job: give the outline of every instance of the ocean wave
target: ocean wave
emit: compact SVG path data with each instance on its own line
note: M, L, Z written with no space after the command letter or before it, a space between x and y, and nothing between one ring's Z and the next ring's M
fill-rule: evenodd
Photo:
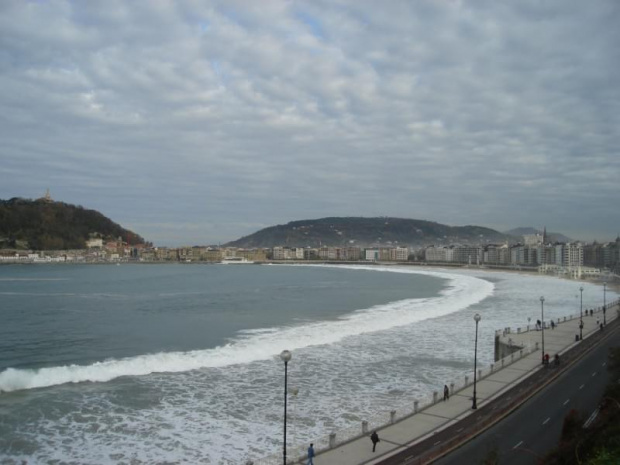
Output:
M172 352L149 354L121 359L113 359L86 365L73 365L32 369L6 369L0 373L0 392L5 392L46 387L68 383L93 382L106 382L122 376L139 376L165 372L182 372L204 368L221 367L251 363L260 360L266 360L277 356L283 346L293 350L312 346L333 344L345 338L407 325L428 319L443 316L466 308L493 294L494 285L488 281L471 276L457 275L442 272L389 267L337 265L341 268L363 271L421 274L449 279L449 286L437 297L402 300L355 311L335 320L307 323L275 329L269 328L244 331L228 344L214 348L184 352ZM331 265L310 265L328 267Z

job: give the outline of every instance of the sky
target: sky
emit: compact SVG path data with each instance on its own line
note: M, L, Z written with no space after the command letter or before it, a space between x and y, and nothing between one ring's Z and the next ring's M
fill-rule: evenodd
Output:
M453 226L476 225L502 230L531 225L584 240L613 240L620 232L620 3L616 0L504 0L303 1L107 0L103 2L1 0L0 13L0 199L42 197L48 188L53 199L97 210L159 246L222 244L271 225L330 216L387 216L435 221Z

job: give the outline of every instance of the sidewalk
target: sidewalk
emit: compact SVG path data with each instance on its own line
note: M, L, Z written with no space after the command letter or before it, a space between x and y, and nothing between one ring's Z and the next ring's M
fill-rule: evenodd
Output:
M421 407L416 413L377 430L381 440L377 445L376 452L372 453L372 444L369 438L371 431L355 439L326 450L318 451L314 461L314 465L354 465L378 463L392 455L427 438L465 418L472 414L473 376L468 385L453 393L448 401L439 400L435 403ZM542 331L528 331L504 334L501 338L507 343L510 338L513 346L519 346L523 348L497 362L492 370L480 370L476 387L478 409L542 368L540 346ZM561 354L579 343L575 341L575 334L579 334L579 314L576 318L560 321L553 330L545 328L545 352L549 354L552 361L554 354ZM603 322L603 312L599 310L591 317L584 317L583 339L600 330L596 323L598 317ZM618 302L609 306L605 315L608 323L618 317ZM336 441L338 437L332 437L332 442ZM293 463L306 463L302 460ZM440 392L439 399L443 398Z

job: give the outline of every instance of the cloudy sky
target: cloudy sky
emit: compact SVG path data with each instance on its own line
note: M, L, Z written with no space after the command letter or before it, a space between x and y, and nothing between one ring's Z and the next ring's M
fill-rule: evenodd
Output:
M54 199L95 209L159 245L188 245L224 243L270 225L326 216L391 216L430 220L452 225L482 225L501 230L530 225L588 240L613 240L620 231L620 4L617 0L411 1L314 0L310 1L48 1L2 0L0 12L0 198L40 198L48 187Z

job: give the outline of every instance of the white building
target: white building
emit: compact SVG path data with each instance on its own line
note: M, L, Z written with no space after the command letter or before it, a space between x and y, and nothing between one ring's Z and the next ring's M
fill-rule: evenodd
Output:
M583 267L583 248L582 244L578 243L570 243L564 245L562 257L563 266L568 267Z
M377 249L366 249L365 252L365 260L370 261L377 261L379 258L379 250Z

